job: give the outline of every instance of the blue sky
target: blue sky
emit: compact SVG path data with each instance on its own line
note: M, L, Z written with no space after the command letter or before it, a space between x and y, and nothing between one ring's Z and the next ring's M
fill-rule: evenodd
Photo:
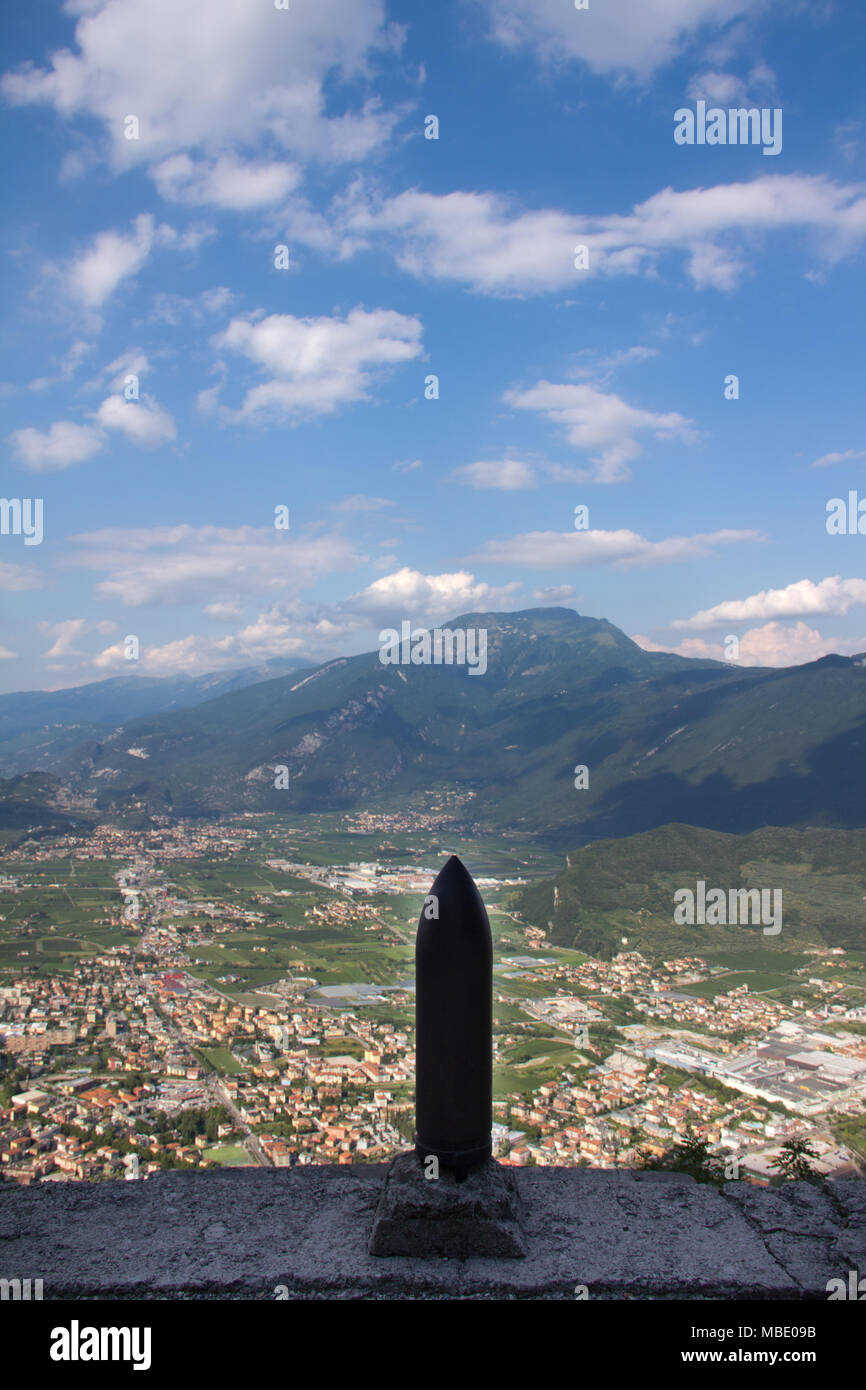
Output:
M46 0L10 14L2 69L5 317L0 338L5 499L43 499L43 541L28 545L10 522L0 540L0 689L54 688L113 675L195 673L285 656L316 660L375 647L380 628L440 622L461 612L563 603L615 623L647 646L718 658L732 633L744 664L786 665L866 648L865 536L827 534L827 501L866 487L862 335L866 230L866 15L858 6L773 0L594 0L581 12L559 0L459 0L434 6L366 0L291 0L287 11L258 0ZM782 146L675 144L675 110L707 106L782 111ZM574 530L575 505L589 506L589 530ZM124 659L126 635L139 637L139 662ZM290 530L273 527L278 506L290 508ZM574 268L574 246L588 247L589 268ZM739 377L739 399L724 398L727 375ZM275 268L276 246L288 246L289 269ZM439 139L424 138L429 115L439 118ZM429 376L439 377L439 399L424 397Z

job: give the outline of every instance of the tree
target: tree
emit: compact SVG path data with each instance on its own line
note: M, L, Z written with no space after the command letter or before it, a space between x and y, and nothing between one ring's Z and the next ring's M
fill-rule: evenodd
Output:
M783 1179L816 1182L823 1181L822 1177L812 1166L809 1160L817 1159L819 1156L807 1140L787 1140L781 1148L779 1156L773 1160L771 1166L777 1169Z
M691 1134L679 1142L659 1157L650 1156L644 1149L638 1152L638 1167L645 1171L679 1172L690 1176L700 1183L711 1183L720 1187L725 1180L724 1167L719 1160L709 1154L708 1141Z

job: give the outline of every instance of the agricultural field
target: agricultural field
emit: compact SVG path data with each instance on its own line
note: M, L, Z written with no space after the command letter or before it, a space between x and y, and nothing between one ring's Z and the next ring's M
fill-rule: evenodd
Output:
M720 994L725 994L733 989L745 984L751 993L766 993L790 987L793 983L788 976L783 974L749 970L716 975L701 983L692 983L680 987L680 992L704 998L714 998Z
M24 967L36 975L67 974L78 961L135 938L138 933L118 925L124 904L113 876L119 866L110 861L75 862L67 859L29 865L0 861L0 876L13 878L24 884L20 890L0 889L0 975L18 972Z

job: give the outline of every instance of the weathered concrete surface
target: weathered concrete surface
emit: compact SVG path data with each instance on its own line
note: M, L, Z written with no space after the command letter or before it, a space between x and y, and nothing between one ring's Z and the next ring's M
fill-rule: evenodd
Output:
M826 1281L855 1269L866 1275L866 1183L840 1181L820 1190L799 1183L768 1191L730 1182L721 1192L683 1176L559 1168L515 1170L527 1255L522 1259L423 1259L371 1256L368 1245L386 1171L385 1166L308 1167L302 1169L163 1174L137 1182L0 1185L0 1277L43 1278L45 1298L205 1298L272 1299L281 1284L296 1298L574 1298L576 1285L586 1286L589 1298L827 1299Z
M370 1253L381 1257L452 1258L462 1260L473 1255L497 1258L522 1258L527 1254L521 1226L520 1200L513 1171L489 1159L460 1180L444 1169L436 1180L426 1178L424 1166L415 1151L399 1155L390 1166L382 1188L370 1242Z

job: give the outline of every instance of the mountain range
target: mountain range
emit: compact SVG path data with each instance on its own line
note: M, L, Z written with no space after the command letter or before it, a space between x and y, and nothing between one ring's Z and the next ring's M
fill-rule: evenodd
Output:
M866 826L866 786L861 774L866 743L866 660L835 655L792 668L753 668L644 650L610 623L561 608L541 608L513 613L471 613L452 619L447 627L487 630L487 670L473 675L465 665L385 665L378 651L335 660L215 693L196 704L190 686L172 693L173 707L154 707L106 732L83 728L111 720L93 718L85 692L55 692L80 709L79 739L66 727L64 749L54 745L51 768L58 789L106 815L134 800L148 812L203 816L246 809L300 812L449 804L472 821L567 848L677 822L743 834L765 826ZM586 767L589 786L577 788L575 768ZM103 690L99 699L130 694Z
M196 676L151 677L145 676L115 677L75 687L49 691L28 691L0 695L0 776L7 777L37 769L51 770L58 755L86 741L105 737L122 724L147 714L195 705L203 701L298 669L302 662L273 659L256 666Z

